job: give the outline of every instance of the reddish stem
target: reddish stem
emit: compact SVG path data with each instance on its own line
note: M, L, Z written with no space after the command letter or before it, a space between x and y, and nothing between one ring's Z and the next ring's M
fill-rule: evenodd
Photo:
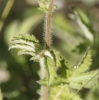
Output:
M51 34L51 20L53 7L54 0L50 0L50 2L47 15L46 16L46 25L45 34L45 38L46 48L49 49L50 45L51 40L50 42Z

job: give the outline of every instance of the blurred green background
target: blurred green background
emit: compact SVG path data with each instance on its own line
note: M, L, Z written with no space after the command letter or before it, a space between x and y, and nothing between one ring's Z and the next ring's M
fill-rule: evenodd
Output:
M39 80L38 70L39 72L39 64L35 62L29 61L30 56L19 56L16 54L18 50L14 50L8 51L9 44L13 36L17 36L19 34L23 34L27 33L30 34L34 34L43 46L44 42L44 27L43 23L44 21L44 17L45 17L43 13L37 9L38 7L38 0L0 0L0 84L2 91L4 99L5 100L36 100L40 97L39 96L37 92L38 91L40 87L38 83L35 82ZM91 67L91 70L96 69L98 69L99 65L99 13L99 1L97 0L55 0L55 4L57 5L57 8L53 16L53 24L52 35L53 33L52 42L52 48L54 48L60 52L63 57L67 59L67 64L69 68L71 68L77 64L80 58L81 58L88 46L90 46L92 50L93 59L93 63ZM73 6L79 9L84 12L90 22L90 28L92 31L94 41L90 41L88 37L86 38L84 34L84 30L81 29L73 15L74 14L71 8ZM80 94L84 100L99 100L99 81L96 86L89 90L83 89Z

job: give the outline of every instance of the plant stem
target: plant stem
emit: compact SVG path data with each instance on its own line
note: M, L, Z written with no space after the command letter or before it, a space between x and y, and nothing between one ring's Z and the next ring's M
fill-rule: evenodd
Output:
M8 0L8 1L1 16L0 25L0 33L2 29L5 21L13 5L14 1L15 0Z
M1 89L0 87L0 100L4 100L2 99L3 97L2 96Z
M45 41L46 45L45 48L48 49L49 49L51 41L50 39L51 37L51 20L53 7L54 0L50 0L50 2L47 15L46 16L46 24L45 28L46 26L45 33Z
M40 66L41 70L40 68L41 74L41 79L43 79L47 77L46 69L44 67L44 57L41 57L39 63L40 61ZM48 100L48 87L42 86L41 87L41 100Z
M51 19L52 15L53 5L54 0L50 0L49 5L48 11L46 15L46 19L45 28L45 45L46 43L45 48L48 49L49 49L50 45L51 40L50 42L51 34ZM41 71L41 79L43 79L47 77L46 68L45 70L44 63L44 57L41 57L39 63L40 61ZM44 86L41 86L41 100L48 100L48 87Z

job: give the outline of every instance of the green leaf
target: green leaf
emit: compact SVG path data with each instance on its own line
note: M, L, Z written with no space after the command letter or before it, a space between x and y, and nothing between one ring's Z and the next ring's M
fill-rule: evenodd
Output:
M87 72L90 67L92 59L91 58L91 52L90 48L88 48L84 55L79 63L75 68L75 70L72 70L71 76L67 78L66 82L67 82L70 87L76 89L80 89L74 94L76 95L83 87L86 88L90 88L95 85L99 77L98 72L99 74L99 70L91 71L92 72Z
M24 50L20 50L18 53L18 55L22 55L25 54L33 56L35 56L35 53L34 53L30 51Z
M37 8L45 13L47 13L49 8L49 2L46 0L40 0L39 3L39 8ZM53 7L53 10L57 8L57 6L55 4Z
M21 50L18 52L18 55L27 54L31 55L32 56L33 56L40 52L41 48L41 46L38 40L32 35L31 36L28 34L21 34L18 36L13 38L10 44L9 50L12 49L17 48Z
M56 66L54 65L56 65L55 60L52 54L52 51L44 50L43 50L39 56L39 61L41 68L41 80L37 82L39 83L39 84L48 86L49 85L53 85L54 84L54 80L57 76L56 70ZM44 68L46 70L47 76L46 78L43 74L44 74ZM42 77L43 76L45 77Z
M57 72L58 74L61 78L65 78L65 79L69 77L71 72L68 68L66 64L66 61L63 59L61 62L61 68L60 66Z
M44 53L45 57L44 60L45 68L47 72L48 78L47 76L48 80L48 85L52 85L55 78L56 76L57 78L57 74L55 70L55 63L54 59L52 55L49 51L46 50Z
M68 85L59 85L57 86L53 87L55 88L51 88L50 99L51 100L71 100L71 98L74 94L75 93L70 92L70 89L66 86ZM75 95L75 96L72 100L83 100L77 95Z
M91 52L90 48L88 48L85 53L81 60L78 64L79 65L75 66L76 69L72 72L72 76L77 76L87 71L88 70L89 70L92 60L91 57Z
M93 42L94 36L93 37L94 32L92 28L91 24L88 17L80 10L76 8L73 8L76 18L77 21L83 32L85 37L92 42Z
M48 12L48 8L49 6L48 2L44 1L43 2L39 2L39 8L38 9L46 13Z
M48 82L46 78L43 79L36 82L40 84L42 85L45 86L49 85L48 84Z
M90 88L96 84L97 80L99 77L98 75L99 71L99 70L95 70L97 71L94 71L83 73L81 75L74 77L72 77L68 78L69 86L76 89L80 89L84 87L85 88Z
M46 70L47 74L47 79L43 79L37 82L43 85L51 85L60 84L61 83L61 79L59 76L59 79L57 74L58 73L56 73L61 66L61 58L59 52L55 51L57 50L53 50L47 51L49 50L46 50L42 51L42 56L45 56L41 59L43 60L40 60L40 64L42 68L43 66Z
M56 69L55 67L56 71L60 66L61 68L61 57L59 52L55 50L51 50L51 53L54 59L55 65Z

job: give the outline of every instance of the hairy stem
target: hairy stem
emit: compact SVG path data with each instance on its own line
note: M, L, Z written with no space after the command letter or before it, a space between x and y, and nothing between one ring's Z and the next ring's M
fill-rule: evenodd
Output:
M45 31L45 45L46 43L45 48L48 49L49 49L50 45L51 31L51 19L52 15L53 5L54 0L50 0L49 5L48 11L46 17ZM46 69L44 67L44 57L41 57L39 63L40 61L41 71L41 79L43 79L47 77ZM42 86L41 87L41 100L48 100L48 87Z
M50 41L51 35L51 20L53 7L54 0L50 0L50 2L47 15L46 16L46 23L45 36L46 49L49 49L51 40Z

